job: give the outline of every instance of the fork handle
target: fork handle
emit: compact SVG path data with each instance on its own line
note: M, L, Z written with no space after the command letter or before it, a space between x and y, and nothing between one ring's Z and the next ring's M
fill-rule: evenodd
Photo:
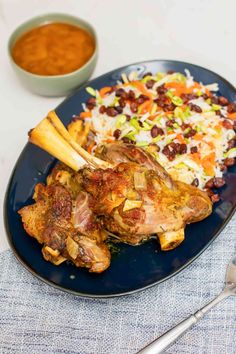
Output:
M136 354L160 354L166 349L177 339L181 336L189 329L195 324L213 307L225 298L231 294L229 292L224 290L212 301L200 310L193 314L159 337L141 350Z

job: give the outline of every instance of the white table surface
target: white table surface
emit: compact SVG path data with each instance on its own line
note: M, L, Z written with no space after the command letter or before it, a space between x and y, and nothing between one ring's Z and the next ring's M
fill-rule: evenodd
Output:
M232 83L236 85L236 69L235 24L236 0L230 0L224 1L220 0L123 0L83 0L0 0L0 100L1 104L0 127L0 186L1 214L2 216L3 201L7 183L18 156L27 140L27 133L48 111L56 106L61 102L63 98L45 98L34 95L24 89L18 82L10 66L6 48L9 35L17 25L34 16L49 12L64 12L79 16L91 22L97 30L99 41L99 60L93 76L97 76L115 68L131 63L144 60L160 58L182 60L205 66L222 75ZM0 230L0 252L8 248L3 222L1 217Z

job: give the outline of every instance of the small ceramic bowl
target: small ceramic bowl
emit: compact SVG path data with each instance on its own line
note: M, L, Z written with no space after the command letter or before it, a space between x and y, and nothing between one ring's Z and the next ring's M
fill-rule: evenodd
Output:
M94 28L87 22L77 17L60 13L51 13L53 14L48 14L37 16L17 27L10 37L8 44L8 51L11 63L14 70L22 84L28 89L34 93L44 96L64 96L68 94L76 88L88 80L94 69L96 64L98 53L98 46L96 34ZM12 57L12 49L17 39L30 30L36 27L53 22L61 22L76 25L88 31L93 37L95 41L95 50L91 58L79 69L70 73L62 75L48 76L43 76L31 73L23 69L15 63Z

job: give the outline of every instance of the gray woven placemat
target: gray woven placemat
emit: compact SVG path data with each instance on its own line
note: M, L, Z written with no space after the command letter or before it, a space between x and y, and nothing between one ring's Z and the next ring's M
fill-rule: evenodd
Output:
M196 261L180 274L157 286L132 296L103 300L84 299L57 290L39 281L26 271L16 260L11 251L1 252L0 259L0 353L35 354L47 353L54 354L64 353L97 354L126 354L133 353L196 310L214 297L222 289L226 265L235 251L236 241L235 233L236 227L236 217L235 216L218 238ZM236 354L236 299L231 297L213 310L198 324L189 331L171 347L167 351L167 353L192 354Z

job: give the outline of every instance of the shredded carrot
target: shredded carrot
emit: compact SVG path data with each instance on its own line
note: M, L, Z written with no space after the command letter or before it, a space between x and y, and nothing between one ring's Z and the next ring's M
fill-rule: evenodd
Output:
M175 95L176 95L180 96L183 92L184 94L185 88L186 90L186 85L182 83L174 82L170 82L165 84L165 87L169 89L174 89L175 91Z
M200 89L202 87L199 83L194 81L194 85L191 87L198 88Z
M220 121L218 124L213 127L213 129L214 129L216 133L214 135L215 138L221 138L222 134L222 124Z
M152 107L152 100L148 100L146 101L142 104L139 106L140 112L142 114L146 114L144 113L150 112L150 111Z
M151 98L152 98L152 96L146 89L144 84L139 81L133 81L130 83L134 86L145 95Z
M219 130L221 130L223 125L221 121L219 121L217 125L214 126L214 129Z
M227 117L230 119L232 119L232 120L236 119L236 112L232 113L228 113Z
M91 112L89 111L83 111L85 112L81 112L80 115L81 118L87 118L92 116Z
M194 135L194 139L200 141L203 139L203 135L198 133Z
M198 152L196 153L194 153L190 155L193 160L198 164L200 165L201 163L200 153Z
M215 172L214 173L215 157L215 152L214 152L210 153L210 154L203 158L201 162L204 169L206 173L210 176L214 176Z
M102 87L104 88L100 89L99 93L102 99L103 98L107 95L105 94L107 94L111 91L111 87Z
M179 142L180 143L182 144L183 142L185 145L185 140L182 134L178 134L176 137L176 138Z
M210 141L206 141L206 142L208 145L209 146L213 149L215 149L215 147L214 143Z
M210 98L212 95L211 93L206 87L205 92Z
M208 161L202 161L202 164L205 171L207 175L212 176L214 176L215 172L214 174L214 165L213 165Z
M175 95L180 96L182 94L192 93L195 88L200 89L201 87L201 85L199 83L195 82L194 83L191 87L188 88L184 83L174 82L168 82L170 83L166 83L165 86L167 88L171 88L175 90Z
M214 165L215 161L215 152L211 152L208 156L208 158Z
M154 115L150 115L148 118L148 120L154 121L153 120L160 114L156 114Z

